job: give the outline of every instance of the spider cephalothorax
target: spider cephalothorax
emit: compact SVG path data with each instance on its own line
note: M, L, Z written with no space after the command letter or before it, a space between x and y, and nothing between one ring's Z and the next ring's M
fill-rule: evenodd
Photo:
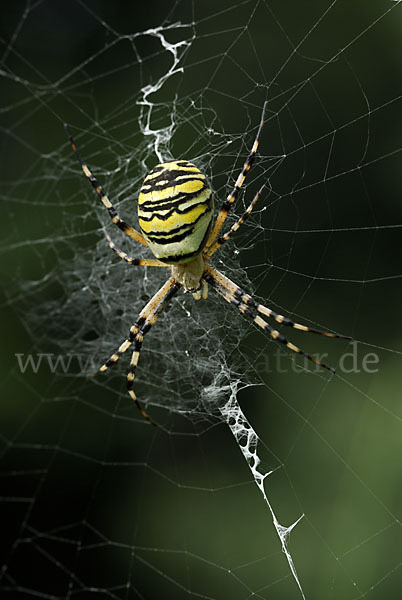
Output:
M77 157L84 173L91 183L114 223L127 235L144 246L148 246L156 258L146 259L130 257L116 247L109 235L105 232L110 248L122 259L130 265L171 268L171 276L146 305L130 330L128 337L98 371L105 372L133 343L134 347L127 379L128 391L143 416L153 423L138 401L133 389L133 382L144 336L151 328L166 305L180 288L193 293L194 299L207 298L208 284L228 302L232 304L274 339L293 351L306 357L313 362L333 372L334 370L306 353L290 342L262 317L268 317L280 324L304 331L311 332L329 337L350 339L338 334L319 331L292 321L257 302L242 289L208 263L209 259L239 229L251 212L263 188L255 196L245 212L223 236L217 237L251 167L257 151L266 109L266 102L253 146L232 191L222 205L212 230L213 206L212 191L204 174L192 163L184 160L172 161L158 165L151 170L145 179L138 198L138 216L142 234L133 228L120 218L110 201L80 155L67 126L66 130L73 150Z

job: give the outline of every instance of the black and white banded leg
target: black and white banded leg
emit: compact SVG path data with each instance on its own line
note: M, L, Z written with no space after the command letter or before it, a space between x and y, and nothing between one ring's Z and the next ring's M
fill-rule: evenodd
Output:
M264 187L262 186L253 199L249 205L246 210L238 220L234 224L230 229L230 230L216 240L214 244L206 251L205 255L205 259L208 259L228 241L229 241L233 234L237 232L240 227L247 219L251 213Z
M141 414L144 418L148 420L151 424L156 425L142 407L135 394L133 387L136 369L139 359L144 337L149 331L166 305L177 292L180 289L181 285L172 278L170 278L163 287L165 292L162 298L154 308L153 311L148 314L145 320L138 330L134 340L134 350L132 354L129 371L127 378L127 387L129 395L135 403Z
M64 126L73 151L75 154L81 166L83 172L88 179L104 206L106 207L113 222L118 228L131 238L147 247L147 243L145 239L141 234L119 217L115 209L99 183L93 175L81 156L74 141L67 124L64 125Z
M219 233L223 225L232 206L236 200L239 192L250 169L253 163L258 149L259 141L264 122L267 105L267 100L263 107L260 123L252 148L249 155L244 164L241 172L238 176L233 189L222 206L219 212L213 229L206 244L206 250L208 251L209 247L213 244Z
M290 342L278 331L269 325L260 315L262 315L273 318L276 322L305 332L309 332L327 337L345 339L350 339L350 338L339 334L317 330L295 322L258 303L254 299L221 273L209 265L206 265L205 273L203 277L227 302L232 304L244 314L252 319L254 323L269 334L274 339L281 343L294 352L306 357L307 359L334 373L336 372L333 368L319 361Z
M116 255L127 263L131 265L138 266L142 266L161 267L168 268L171 266L162 262L157 259L150 259L134 258L129 256L124 252L118 248L116 246L109 235L105 229L104 233L107 240L110 248L114 251Z
M94 375L105 372L106 370L117 362L123 353L125 353L134 341L139 330L145 323L148 316L153 313L156 308L164 298L166 294L174 284L174 280L170 278L151 299L142 310L136 322L132 325L128 336L119 347L117 351L113 354L110 357L99 369Z

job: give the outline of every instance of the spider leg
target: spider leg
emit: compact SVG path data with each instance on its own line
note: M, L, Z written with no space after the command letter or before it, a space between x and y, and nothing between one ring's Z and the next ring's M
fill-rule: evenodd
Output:
M129 264L137 266L165 267L166 268L170 266L162 262L157 259L148 259L134 258L129 256L124 252L116 247L116 246L109 235L105 229L104 233L107 240L110 248L114 251L117 256Z
M247 219L251 213L264 187L262 186L253 199L246 210L240 218L236 222L231 228L231 229L222 236L218 238L212 246L205 252L204 256L206 260L210 258L223 244L225 244Z
M206 249L208 250L215 240L219 233L227 217L228 213L236 199L243 184L246 176L252 165L258 148L260 135L263 127L267 104L268 104L266 100L263 107L260 124L250 153L244 164L243 168L236 181L233 189L222 206L218 215L213 229L206 244Z
M333 338L350 339L348 337L333 333L320 331L294 322L264 306L258 303L242 289L221 273L207 264L205 267L204 279L228 302L234 305L244 314L251 317L255 324L267 332L272 338L277 340L291 350L306 357L311 361L335 373L334 369L319 361L290 342L278 331L269 325L260 315L262 315L274 318L279 323L297 329Z
M146 305L141 312L136 322L132 325L127 339L123 341L123 342L115 353L111 355L109 359L102 365L94 375L105 372L106 370L117 362L122 354L129 348L134 341L139 330L145 324L147 317L153 313L156 308L163 299L166 293L173 285L174 282L171 277L158 291Z
M99 183L93 175L81 156L74 141L67 124L64 125L65 129L73 151L77 158L85 175L88 179L103 204L107 209L112 220L125 234L143 245L147 246L147 242L143 236L119 217L115 209Z
M130 364L129 372L127 378L127 387L129 395L135 403L142 416L155 426L155 424L142 407L135 394L133 387L136 369L139 359L144 337L155 323L158 317L166 305L174 295L180 289L181 284L175 281L172 276L159 291L158 294L163 290L164 290L163 296L152 310L146 314L143 310L144 319L135 337L134 344L134 349ZM155 299L155 295L151 302Z

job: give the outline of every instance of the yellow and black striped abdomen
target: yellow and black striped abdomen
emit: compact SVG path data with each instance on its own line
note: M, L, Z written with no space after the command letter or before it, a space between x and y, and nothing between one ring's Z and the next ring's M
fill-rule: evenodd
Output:
M143 234L154 255L160 260L166 263L173 264L188 262L201 252L207 240L213 214L213 204L212 193L206 178L200 170L193 164L187 161L182 160L160 164L150 171L144 182L139 195L138 204L139 223Z

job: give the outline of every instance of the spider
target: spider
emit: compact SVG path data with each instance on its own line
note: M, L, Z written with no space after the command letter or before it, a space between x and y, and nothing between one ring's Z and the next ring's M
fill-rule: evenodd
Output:
M129 237L151 250L155 258L133 258L117 248L106 231L105 234L109 245L116 255L130 265L169 268L172 274L144 307L137 320L131 327L128 337L100 368L97 373L107 371L133 343L134 347L127 379L128 393L145 419L155 425L138 400L133 389L134 378L144 338L154 324L166 305L181 288L186 292L191 292L196 300L208 298L208 284L220 295L274 339L293 351L335 374L335 369L324 364L289 341L265 320L267 316L282 325L332 338L350 339L343 335L317 330L295 322L259 303L209 263L210 258L231 238L250 215L264 187L260 188L246 210L227 232L218 237L229 212L235 202L257 152L267 106L265 101L261 119L253 145L231 192L223 203L213 226L213 204L212 191L204 174L192 163L185 160L176 160L156 165L145 178L138 199L138 218L142 234L121 219L109 199L81 156L67 125L65 127L69 141L85 175L108 212L114 224Z

